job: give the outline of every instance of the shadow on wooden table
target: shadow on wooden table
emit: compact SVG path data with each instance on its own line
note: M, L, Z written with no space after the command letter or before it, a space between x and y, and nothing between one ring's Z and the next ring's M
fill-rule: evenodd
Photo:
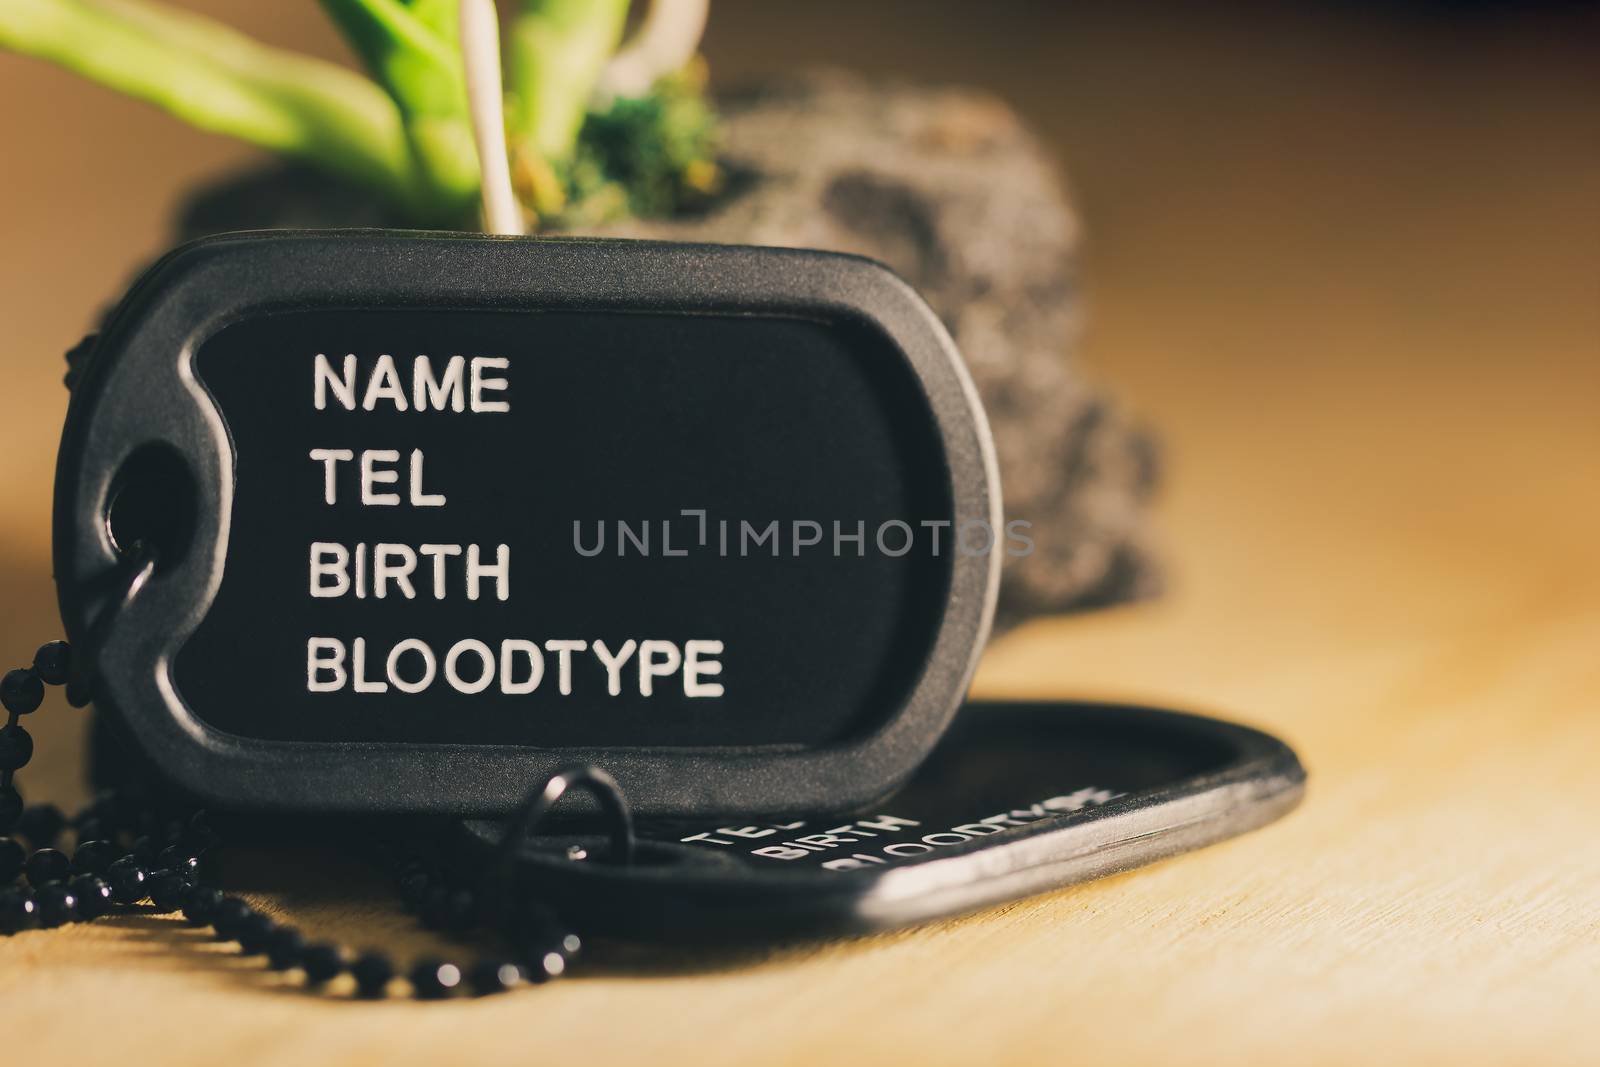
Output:
M375 867L325 848L254 847L231 850L219 884L225 891L243 895L264 912L299 927L311 941L327 940L357 952L377 948L391 957L402 971L412 962L430 956L465 963L505 952L492 936L451 937L423 929L415 918L404 913L395 893ZM263 957L243 957L233 943L219 943L208 930L191 927L179 917L144 908L100 920L97 924L114 943L118 963L167 971L206 973L241 989L355 1000L354 982L346 976L323 988L308 987L300 973L271 971ZM602 940L586 942L575 980L677 977L719 971L737 971L775 962L799 962L823 950L831 942L787 939L773 944L693 947L646 945Z

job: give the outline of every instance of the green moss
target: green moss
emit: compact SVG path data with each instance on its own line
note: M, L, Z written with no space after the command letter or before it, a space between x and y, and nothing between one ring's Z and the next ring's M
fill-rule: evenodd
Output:
M647 97L614 99L606 108L590 112L579 134L576 156L566 175L569 207L560 220L566 225L629 214L646 217L667 216L700 203L720 189L722 177L716 161L719 144L717 120L704 91L704 80L696 71L663 79Z

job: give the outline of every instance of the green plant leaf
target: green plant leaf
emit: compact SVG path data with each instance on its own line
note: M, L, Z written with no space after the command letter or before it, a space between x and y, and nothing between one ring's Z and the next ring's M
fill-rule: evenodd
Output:
M459 0L404 0L408 8L415 17L441 39L452 44L454 50L459 51Z
M397 0L320 0L373 77L389 92L399 110L416 163L444 209L465 213L478 194L480 178L476 152L471 133L453 0L418 0L410 6Z
M508 36L510 119L513 154L534 154L546 165L562 165L571 160L596 82L606 63L619 44L628 8L628 0L522 0Z
M414 165L399 111L392 100L370 80L334 64L265 46L228 27L200 16L157 4L132 0L0 0L0 46L51 61L114 90L153 104L199 128L231 136L308 161L374 188L413 212L427 209L427 195Z

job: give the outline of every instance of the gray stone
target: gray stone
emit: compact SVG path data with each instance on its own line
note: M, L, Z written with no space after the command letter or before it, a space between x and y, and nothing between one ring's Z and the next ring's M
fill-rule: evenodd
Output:
M885 262L917 287L952 332L971 369L995 434L1007 518L1028 520L1036 549L1030 556L1006 559L997 631L1034 615L1079 609L1150 595L1158 579L1145 507L1157 480L1152 439L1077 371L1071 360L1082 304L1074 275L1078 225L1050 160L1011 109L989 95L965 89L918 87L820 71L724 96L722 107L729 190L704 212L670 219L628 220L583 231L588 234L821 248L861 254ZM189 234L249 226L383 224L389 221L370 199L320 177L282 168L232 181L197 198L183 218Z

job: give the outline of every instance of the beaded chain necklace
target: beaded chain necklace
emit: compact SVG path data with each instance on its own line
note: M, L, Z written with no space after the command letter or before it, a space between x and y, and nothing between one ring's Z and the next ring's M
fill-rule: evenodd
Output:
M69 819L53 804L25 804L15 784L16 773L30 762L35 745L20 720L41 708L47 686L64 686L71 706L86 707L92 685L88 668L64 640L41 645L30 666L11 670L0 679L0 698L8 717L0 733L0 937L126 914L180 914L190 926L210 928L218 941L235 944L241 956L262 958L270 971L300 973L308 990L335 991L342 984L360 998L382 998L398 990L402 976L413 997L432 1000L463 993L490 995L567 974L582 945L578 936L535 899L506 892L508 863L517 843L569 785L584 784L620 796L607 775L592 768L573 768L558 774L536 792L515 825L523 832L507 839L502 862L478 871L448 868L436 859L387 841L375 844L376 857L387 865L404 908L429 928L460 936L485 929L498 934L506 950L465 964L428 956L402 968L383 950L352 951L330 942L309 940L300 930L215 887L217 856L224 839L209 814L126 789L103 793ZM631 850L631 828L624 808L620 849Z

